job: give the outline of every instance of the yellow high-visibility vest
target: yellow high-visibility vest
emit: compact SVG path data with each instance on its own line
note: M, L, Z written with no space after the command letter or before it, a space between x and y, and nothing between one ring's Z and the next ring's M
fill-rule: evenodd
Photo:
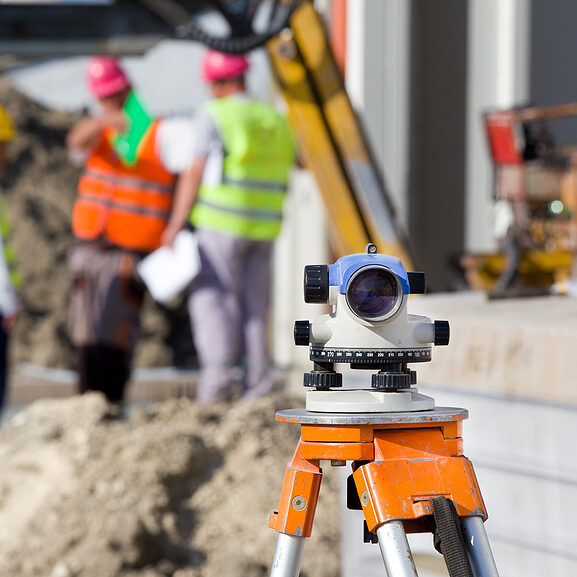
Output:
M11 232L11 226L7 214L5 202L0 198L0 234L2 238L3 252L6 265L12 285L15 289L21 288L22 280L21 275L16 265L15 253L9 241L9 239Z
M191 221L194 226L223 232L234 236L256 240L273 240L281 230L282 209L291 167L294 161L294 145L287 122L272 106L259 101L234 97L213 100L206 108L214 120L224 145L223 169L220 184L201 185L198 199L191 215Z

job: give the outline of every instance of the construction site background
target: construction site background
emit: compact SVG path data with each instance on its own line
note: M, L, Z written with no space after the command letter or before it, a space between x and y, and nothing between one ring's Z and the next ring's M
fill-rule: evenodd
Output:
M303 230L323 238L327 224L312 210L303 221L290 217L278 248L278 277L291 280L277 283L274 342L278 361L293 372L280 375L296 396L272 398L255 405L203 410L185 398L194 392L194 375L155 372L177 360L194 365L184 309L164 309L147 300L144 320L145 334L137 351L137 366L150 369L147 378L132 384L130 397L141 405L126 422L111 420L99 396L40 400L18 414L0 433L0 535L2 572L17 577L37 575L40 562L51 577L116 574L120 577L148 577L226 574L267 575L275 536L266 519L277 503L282 474L296 441L296 428L273 423L275 409L303 405L299 376L308 364L306 350L291 346L292 322L315 314L302 300L301 279L290 273L311 262L330 262L322 242L303 241ZM409 311L451 321L451 345L435 351L433 362L418 368L420 390L435 397L439 405L466 406L472 414L464 429L465 452L473 461L490 515L487 528L498 565L505 577L541 575L547 570L565 576L576 574L575 537L564 503L574 502L577 473L570 458L575 432L577 367L572 361L577 337L575 300L563 296L489 302L483 292L424 296L411 301ZM14 163L6 175L6 195L11 215L20 222L13 237L27 281L23 295L24 310L14 337L12 398L26 403L45 396L67 397L73 392L66 322L68 279L65 258L71 239L69 219L77 173L66 157L63 137L76 115L46 110L16 92L5 78L0 85L20 134L11 152ZM355 577L360 566L365 577L383 574L379 550L361 542L361 521L339 503L339 479L327 469L319 514L328 514L329 520L316 519L314 534L306 548L302 574L335 575L340 567L345 577ZM423 576L443 575L442 561L428 540L417 539L413 547ZM298 173L295 194L317 203L315 185L308 173ZM151 407L142 399L166 400ZM87 509L80 509L78 499L85 499ZM342 556L336 552L342 537ZM118 526L125 537L118 541Z
M265 526L268 514L277 504L282 472L294 446L293 429L272 423L275 409L303 405L302 393L228 411L201 410L184 398L134 412L129 422L112 421L96 396L40 402L21 413L0 435L0 462L9 464L0 475L0 534L9 539L12 530L26 547L6 541L2 560L11 576L37 575L36 556L51 577L97 574L93 561L121 577L211 575L212 568L226 574L266 575L275 534ZM551 62L569 62L566 27L571 27L573 2L559 2L558 13L543 2L456 2L418 5L418 52L423 62L416 105L420 122L411 122L408 99L411 52L396 18L388 18L389 33L384 35L380 18L370 17L369 2L350 3L352 13L361 10L358 56L363 65L349 67L362 76L353 95L362 114L385 113L380 95L391 86L386 111L396 122L367 122L370 134L380 136L379 156L404 218L410 206L420 208L412 229L434 277L446 267L447 247L491 248L491 166L478 113L488 105L508 106L534 98L543 103L559 103L559 92L574 99L575 73ZM575 300L559 297L489 302L481 292L422 297L410 302L409 310L451 322L451 346L435 352L433 362L418 369L420 390L435 397L439 405L467 406L472 416L464 425L465 454L473 460L489 513L487 529L502 577L572 576L577 573L577 540L570 513L577 494L577 471L573 460L577 405L575 390L577 366L573 361L577 336ZM27 180L20 195L7 191L10 210L23 215L31 227L16 240L16 250L32 257L29 271L37 285L25 298L29 307L14 338L15 368L24 359L46 367L69 367L69 345L64 322L68 279L64 264L75 175L62 150L51 159L73 117L38 109L25 122L41 135L49 125L56 129L31 162L32 153L19 143L14 148L31 170L7 174L13 185ZM281 282L277 293L275 347L285 366L290 366L292 321L315 314L302 306L301 264L332 262L322 248L303 242L295 249L279 244L290 282ZM180 321L148 302L144 325L147 330L137 355L137 366L173 362L166 338L177 334ZM361 543L360 521L344 520L342 572L348 577L383 575L378 549ZM326 534L319 519L305 553L304 574L337 574L338 553L333 528L340 535L340 521L334 517ZM392 77L373 73L374 53L368 44L376 39L396 45L386 52ZM422 545L423 576L443 574L430 542ZM411 166L405 131L409 124L420 128L415 137L423 166ZM405 19L410 2L373 3L381 13L393 7ZM307 214L306 226L321 236L326 225ZM301 174L302 194L315 193L308 174ZM409 174L417 195L403 195L403 179ZM306 351L298 350L295 374L306 364ZM135 471L150 483L153 498L133 475ZM182 570L184 550L198 566ZM176 449L174 454L158 450L157 438ZM89 503L79 518L76 492ZM331 502L319 507L319 513L344 509ZM197 480L193 463L203 463L203 483ZM47 243L54 242L56 259L50 262ZM119 541L117 536L126 519L127 538ZM66 171L65 184L56 184L58 170ZM50 182L55 188L54 198L42 192ZM51 310L58 310L59 321L50 326ZM320 493L334 498L329 481ZM167 509L178 510L181 527ZM453 11L457 26L443 19ZM430 49L443 36L443 50ZM44 470L38 463L52 463L55 469ZM41 487L37 501L28 496ZM528 57L531 33L536 39ZM40 124L33 116L47 114ZM446 145L439 149L440 133Z

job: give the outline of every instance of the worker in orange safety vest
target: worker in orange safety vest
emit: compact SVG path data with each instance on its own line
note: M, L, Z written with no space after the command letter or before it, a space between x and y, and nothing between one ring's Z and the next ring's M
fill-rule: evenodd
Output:
M175 189L187 185L193 133L190 122L184 119L156 119L149 114L134 91L127 75L116 59L109 57L95 57L89 62L87 72L89 88L99 102L101 113L97 116L84 118L75 125L68 135L67 144L71 160L84 163L72 216L72 228L77 241L70 254L69 263L73 281L70 317L70 333L77 352L79 393L94 389L103 392L110 402L122 402L130 375L134 350L139 331L139 318L145 289L136 272L136 266L143 256L159 247L163 232L171 213Z

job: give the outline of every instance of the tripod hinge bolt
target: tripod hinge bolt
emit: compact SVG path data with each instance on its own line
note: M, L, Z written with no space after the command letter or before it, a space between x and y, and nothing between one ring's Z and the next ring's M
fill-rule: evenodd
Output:
M361 496L361 501L362 505L366 507L369 503L370 500L367 491L363 491L362 495Z
M293 508L298 511L301 511L305 509L307 505L306 499L304 497L300 496L295 496L297 497L294 497L291 503Z

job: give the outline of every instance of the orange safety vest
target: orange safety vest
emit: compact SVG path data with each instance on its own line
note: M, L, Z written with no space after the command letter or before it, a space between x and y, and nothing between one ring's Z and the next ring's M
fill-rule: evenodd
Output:
M166 225L172 207L175 175L165 169L155 151L155 142L159 121L154 121L143 138L136 164L130 167L124 165L114 151L110 143L111 131L106 131L86 164L78 186L78 196L73 209L72 227L76 237L87 240L102 239L109 243L126 249L149 252L159 247L162 233Z

